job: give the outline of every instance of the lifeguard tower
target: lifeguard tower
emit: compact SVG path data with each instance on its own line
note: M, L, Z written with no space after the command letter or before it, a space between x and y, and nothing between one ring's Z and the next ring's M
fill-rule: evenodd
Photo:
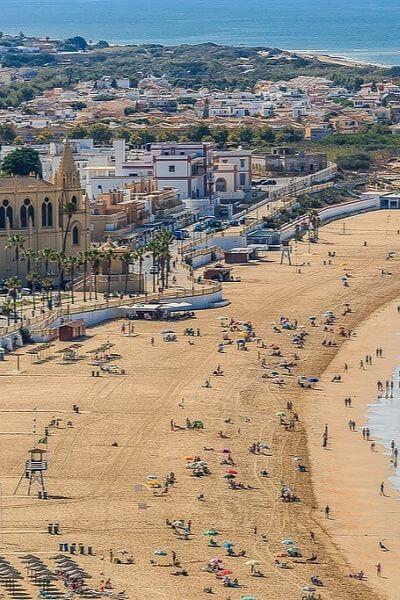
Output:
M286 241L282 241L281 246L281 258L280 263L281 265L284 263L285 257L288 261L289 266L290 265L292 264L291 259L291 248L290 241L288 240Z
M38 483L40 487L39 497L46 498L46 494L44 482L44 473L47 469L47 462L45 458L46 451L41 449L33 449L28 452L30 456L26 462L25 469L25 475L29 480L28 491L28 495L30 495L31 488L34 483Z

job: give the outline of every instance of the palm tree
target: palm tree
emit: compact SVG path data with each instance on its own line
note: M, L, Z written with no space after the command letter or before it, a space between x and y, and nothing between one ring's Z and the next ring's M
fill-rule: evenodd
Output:
M35 302L36 296L36 290L37 284L40 280L40 275L36 272L29 272L27 276L27 280L29 281L31 285L32 297L32 302L33 310L37 309L36 308L36 304Z
M17 319L17 299L18 291L21 286L21 280L17 277L14 276L9 278L4 282L9 291L8 294L12 299L13 306L14 320L16 323Z
M107 302L109 298L110 297L111 279L111 268L112 262L115 257L115 253L113 248L110 247L101 254L103 260L106 262L107 266Z
M31 271L32 263L36 262L38 258L38 254L34 249L30 248L22 248L22 252L23 260L24 258L27 262L27 270L26 268L27 275L26 279L29 281L28 277Z
M130 250L123 252L119 257L119 258L123 264L124 271L125 277L125 284L124 293L127 294L128 292L129 271L129 267L132 263L133 257L134 259L134 253Z
M19 234L16 234L9 237L6 244L5 249L14 249L14 256L16 264L16 277L19 278L19 264L21 253L24 247L26 241L25 237Z
M71 222L73 217L78 211L76 203L72 202L65 202L62 207L63 213L67 217L66 224L64 231L62 246L62 251L65 255L66 249L66 244L68 235L70 228Z
M7 326L11 325L10 324L10 316L13 311L13 301L10 297L6 297L3 303L0 308L1 309L1 313L7 317Z
M47 304L48 308L50 307L51 289L53 285L53 279L50 277L45 277L47 278L43 278L42 282L43 290L45 291Z
M100 264L101 252L98 248L94 247L89 250L90 257L89 259L91 266L91 274L94 279L94 284L95 300L99 299L98 298L97 291L97 284ZM90 289L90 295L91 293L91 287Z
M52 260L53 262L54 256L54 251L49 248L45 248L41 250L40 249L39 256L42 261L43 261L44 265L44 277L48 277L49 271L49 265Z
M87 298L87 281L88 265L91 259L91 251L89 250L87 251L83 251L79 252L77 256L81 265L83 265L83 301L86 302Z
M66 250L66 246L68 234L70 230L71 223L73 216L79 211L75 202L67 201L69 202L64 203L62 209L63 214L66 215L67 218L65 226L62 244L62 252L65 256ZM65 286L64 285L64 269L62 269L60 273L61 277L61 287Z
M146 247L142 246L140 247L135 249L134 252L134 256L135 260L138 260L139 264L139 292L143 292L142 285L142 272L143 268L144 256L146 252Z
M170 270L170 263L171 255L169 249L170 245L174 238L172 232L166 228L159 231L156 236L159 241L160 245L161 255L161 263L162 287L168 287L168 281Z
M56 263L57 268L58 290L58 299L61 306L61 293L62 285L64 277L64 262L66 257L64 252L57 251L59 252L54 252L52 256L52 260Z
M147 250L151 252L152 258L152 282L153 292L157 291L156 290L156 275L157 267L159 266L158 261L160 254L160 247L159 243L155 237L147 244Z
M67 257L65 260L65 265L68 272L70 273L71 277L71 301L73 305L74 303L74 279L76 270L81 264L80 260L79 260L78 256L70 256L72 257Z

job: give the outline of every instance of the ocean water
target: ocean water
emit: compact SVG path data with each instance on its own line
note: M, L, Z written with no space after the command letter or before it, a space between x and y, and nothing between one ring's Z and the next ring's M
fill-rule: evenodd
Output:
M367 425L370 429L372 437L383 446L387 454L389 463L391 456L391 441L394 440L397 447L400 449L400 357L398 357L399 361L399 365L395 370L392 376L393 385L394 383L392 398L390 393L377 398L376 402L369 405L367 415ZM400 491L400 454L399 452L398 463L398 467L395 469L392 462L392 475L389 480L397 490Z
M382 64L400 65L400 0L173 0L0 0L0 31L16 33L21 30L27 34L55 36L61 38L79 34L93 40L106 39L115 43L148 43L153 42L167 44L211 42L228 44L263 45L286 49L315 50Z

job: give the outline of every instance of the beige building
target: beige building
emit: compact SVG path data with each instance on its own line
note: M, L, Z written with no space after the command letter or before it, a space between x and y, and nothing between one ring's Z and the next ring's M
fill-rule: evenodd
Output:
M74 162L70 145L66 144L60 165L53 183L31 176L0 177L0 278L16 275L16 266L14 260L14 251L6 248L8 237L21 234L25 239L24 247L38 250L49 248L55 251L65 250L67 255L74 255L89 248L89 218L88 205L80 183L79 175ZM77 207L66 232L68 218L63 207L70 203ZM19 271L22 277L26 266L22 261Z
M101 242L108 238L116 239L125 235L131 227L140 227L153 221L155 217L167 216L170 212L183 205L179 198L179 189L171 187L166 187L157 190L157 182L153 179L148 179L126 184L119 189L100 194L91 207L91 238L93 242Z

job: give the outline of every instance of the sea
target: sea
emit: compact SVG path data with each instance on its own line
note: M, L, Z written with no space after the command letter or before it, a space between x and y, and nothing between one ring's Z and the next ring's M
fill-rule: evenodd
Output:
M191 44L210 42L224 44L253 46L258 45L293 50L310 50L358 60L393 66L400 65L400 0L0 0L0 31L11 33L22 31L26 34L64 38L80 34L89 40L105 39L113 43L126 44L132 43Z

